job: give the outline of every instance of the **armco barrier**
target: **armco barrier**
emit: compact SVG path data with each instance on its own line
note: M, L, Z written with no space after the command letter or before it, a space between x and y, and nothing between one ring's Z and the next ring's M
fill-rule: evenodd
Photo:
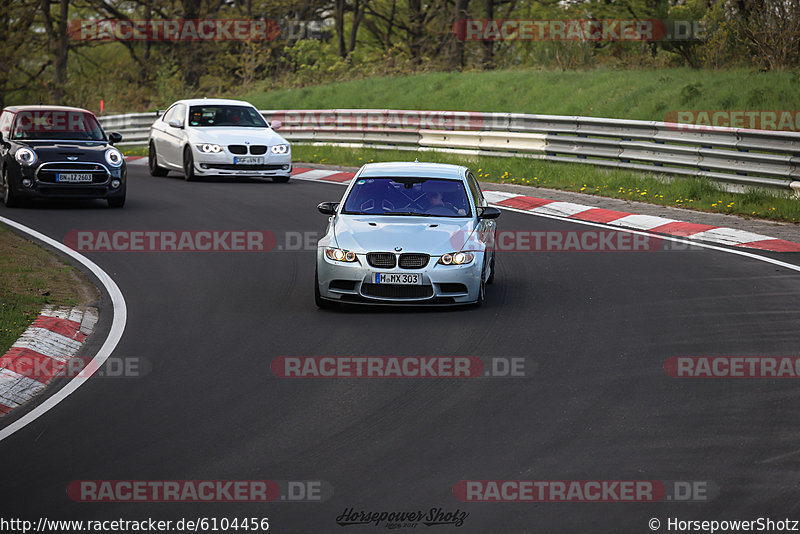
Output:
M561 162L573 162L682 176L699 176L730 184L800 191L800 133L688 125L657 122L589 117L507 113L369 109L333 109L329 110L265 110L260 112L269 121L281 121L281 135L294 143L425 151L440 151L466 154L529 157ZM143 144L147 142L149 127L158 115L154 112L100 117L100 121L107 131L119 131L124 137L123 144Z

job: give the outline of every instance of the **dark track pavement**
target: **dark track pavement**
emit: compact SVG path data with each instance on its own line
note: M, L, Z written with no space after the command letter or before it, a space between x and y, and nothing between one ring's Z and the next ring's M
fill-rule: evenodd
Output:
M682 251L585 253L508 253L498 256L498 275L483 308L319 311L313 304L314 251L234 252L107 252L85 253L116 280L128 304L127 328L114 356L147 358L153 368L144 378L94 378L45 415L0 444L3 465L0 517L112 519L203 517L270 517L271 531L286 533L340 532L334 519L348 507L372 512L440 508L470 512L463 526L416 527L421 530L471 532L647 532L650 517L708 520L800 517L800 389L795 379L695 380L668 378L662 366L669 356L800 355L800 273L752 259L696 248ZM106 209L104 202L79 202L11 210L0 207L0 213L60 240L71 230L270 230L274 232L323 232L326 219L315 210L318 202L340 198L343 187L307 182L186 182L180 177L150 178L143 166L129 166L128 204L121 210ZM327 480L334 488L334 496L324 503L192 504L74 503L65 494L70 481L90 479L180 480L217 479ZM459 355L526 358L533 375L517 379L290 380L273 377L268 364L277 356ZM453 497L452 486L461 479L612 480L713 480L720 496L706 503L462 503ZM500 229L579 230L586 226L505 211L498 222ZM346 527L347 532L385 530L385 525ZM798 255L771 255L799 265Z

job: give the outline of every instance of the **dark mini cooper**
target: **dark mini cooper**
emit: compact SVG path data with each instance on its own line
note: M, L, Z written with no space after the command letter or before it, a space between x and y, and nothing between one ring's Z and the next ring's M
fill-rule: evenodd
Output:
M0 115L0 184L4 205L12 207L26 200L36 198L98 198L107 200L109 207L123 207L126 194L126 167L123 154L111 145L122 141L119 133L106 134L93 114L87 110L69 107L40 106L13 106L5 108Z

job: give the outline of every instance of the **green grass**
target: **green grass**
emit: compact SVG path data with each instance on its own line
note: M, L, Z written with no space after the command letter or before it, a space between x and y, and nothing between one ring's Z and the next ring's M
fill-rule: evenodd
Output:
M677 68L657 70L601 70L579 71L531 70L478 71L422 74L393 77L373 78L292 89L285 89L241 96L261 109L388 108L395 109L453 110L576 115L647 120L664 120L667 112L681 110L795 110L800 100L800 72L784 71L757 72L745 69L711 70Z
M480 181L526 185L636 201L708 212L741 215L747 217L798 223L800 219L800 202L796 199L753 189L741 194L724 192L712 182L699 178L677 178L669 182L663 176L616 169L603 169L584 164L555 163L529 158L470 156L431 152L419 153L408 151L340 148L336 147L300 145L292 146L294 161L325 164L358 166L373 161L412 161L416 157L424 161L462 164L471 168Z
M65 264L40 246L21 238L4 227L0 226L0 304L0 354L4 354L38 315L44 305L48 304L72 306L77 304L79 298L76 286L77 274L71 266Z

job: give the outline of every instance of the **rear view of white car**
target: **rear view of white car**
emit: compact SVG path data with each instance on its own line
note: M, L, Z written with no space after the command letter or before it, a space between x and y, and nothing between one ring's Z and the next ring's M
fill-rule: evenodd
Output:
M164 114L155 121L150 129L148 163L151 176L166 176L170 170L182 172L188 181L203 176L228 176L271 177L274 182L288 182L291 175L291 147L285 139L275 132L274 128L280 127L280 123L268 124L255 107L244 101L220 99L193 99L178 101L171 105Z

